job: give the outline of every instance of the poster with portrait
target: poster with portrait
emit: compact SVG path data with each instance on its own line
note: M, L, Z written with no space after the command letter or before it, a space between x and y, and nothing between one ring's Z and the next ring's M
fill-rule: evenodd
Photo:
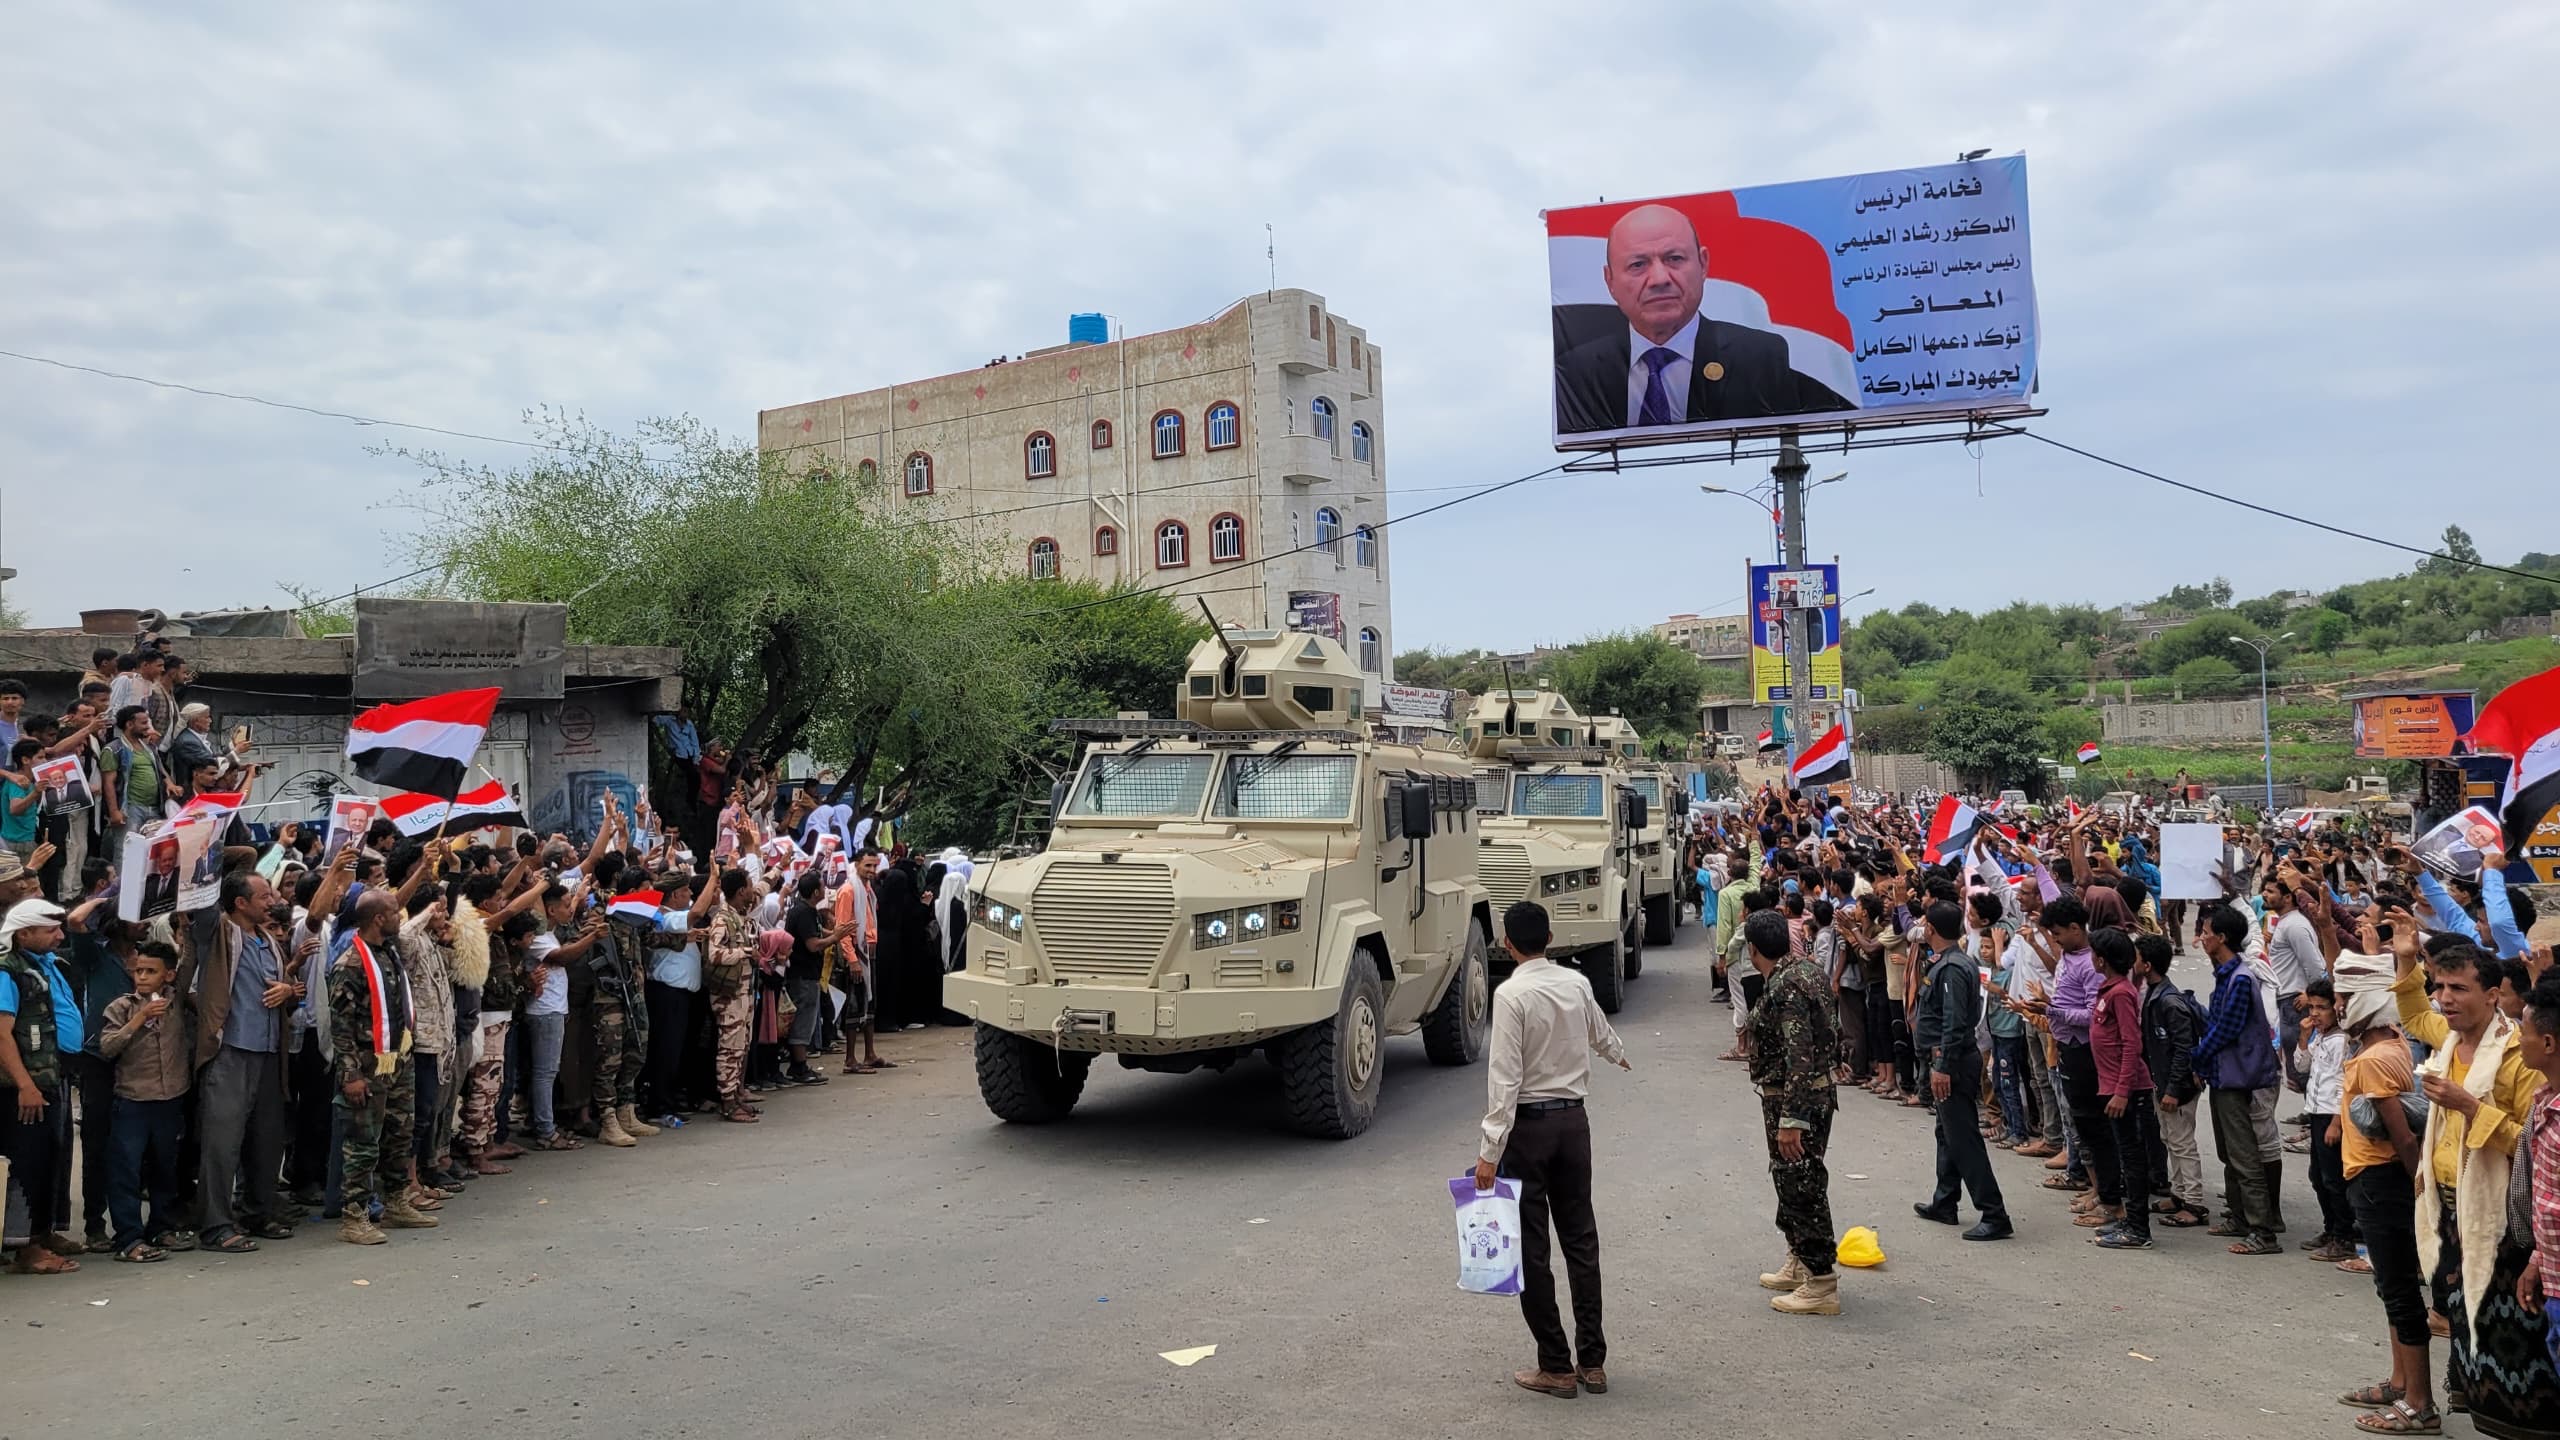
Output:
M2411 846L2411 856L2429 868L2449 877L2476 878L2484 867L2484 852L2502 847L2502 823L2496 814L2478 804L2465 807L2430 829Z
M2033 407L2040 337L2029 240L2026 159L2017 155L1911 169L1546 211L1553 353L1554 442L1560 450L1672 442L1712 435L2022 413Z
M61 815L89 809L94 802L80 756L72 755L37 762L32 768L32 779L41 796L42 812L47 815Z
M1843 669L1839 567L1834 562L1794 568L1759 564L1747 565L1747 591L1751 607L1749 628L1751 676L1754 704L1784 703L1793 699L1793 687L1788 681L1786 627L1792 623L1806 626L1810 670L1808 699L1819 702L1836 702L1842 697Z
M351 843L358 843L380 812L380 802L374 797L350 794L340 794L333 797L327 829L325 833L321 865L324 870L335 861L341 849Z
M176 912L181 886L181 840L172 824L161 822L134 830L126 836L119 866L118 918L137 923Z

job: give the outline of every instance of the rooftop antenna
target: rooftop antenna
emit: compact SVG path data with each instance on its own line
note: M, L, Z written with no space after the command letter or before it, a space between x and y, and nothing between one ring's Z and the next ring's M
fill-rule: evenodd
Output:
M1266 292L1266 299L1272 298L1276 288L1276 234L1271 223L1266 221L1266 256L1269 267L1269 282Z

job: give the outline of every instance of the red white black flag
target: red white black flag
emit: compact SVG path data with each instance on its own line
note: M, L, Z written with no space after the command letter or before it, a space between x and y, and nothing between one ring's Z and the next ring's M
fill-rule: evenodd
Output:
M487 730L501 692L496 687L437 695L409 702L380 705L358 714L351 723L346 752L359 776L384 788L435 796L457 795Z
M2532 831L2560 802L2560 666L2507 686L2481 711L2469 733L2474 751L2507 755L2513 761L2502 801L2504 848L2510 856L2519 856Z
M1797 788L1814 788L1849 780L1851 775L1851 753L1846 730L1834 725L1810 744L1790 766L1790 783Z
M448 801L443 796L411 793L387 795L381 802L381 815L392 822L404 836L421 839L436 835L453 836L493 827L524 828L526 823L517 803L500 781L493 779Z
M1928 829L1923 864L1937 864L1954 855L1961 854L1978 830L1987 822L1982 813L1951 794L1940 798Z

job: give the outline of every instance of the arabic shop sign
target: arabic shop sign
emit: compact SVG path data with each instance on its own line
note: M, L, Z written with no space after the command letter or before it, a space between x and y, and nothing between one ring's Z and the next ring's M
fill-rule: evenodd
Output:
M566 605L485 603L432 600L361 599L357 600L352 695L364 700L415 698L460 689L498 686L507 700L561 699L564 693Z

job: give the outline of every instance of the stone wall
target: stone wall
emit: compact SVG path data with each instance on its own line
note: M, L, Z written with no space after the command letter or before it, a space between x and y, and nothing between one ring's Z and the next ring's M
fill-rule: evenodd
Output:
M2101 707L2103 742L2128 744L2256 741L2262 733L2259 700L2253 699L2203 702L2108 702Z

